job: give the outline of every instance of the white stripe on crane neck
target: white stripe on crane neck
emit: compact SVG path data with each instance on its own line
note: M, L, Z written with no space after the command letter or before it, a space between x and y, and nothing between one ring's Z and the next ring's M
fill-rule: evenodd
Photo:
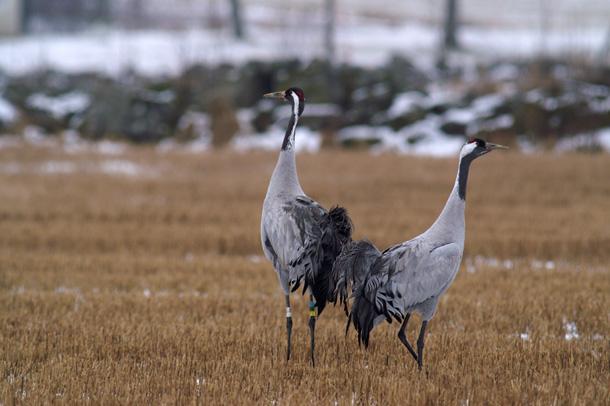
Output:
M300 100L297 94L293 91L291 91L290 94L293 100L293 115L298 116Z

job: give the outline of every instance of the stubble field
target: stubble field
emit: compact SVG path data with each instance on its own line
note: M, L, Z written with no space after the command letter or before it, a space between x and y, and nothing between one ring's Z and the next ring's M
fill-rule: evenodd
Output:
M373 332L370 350L359 349L353 330L344 338L345 317L340 307L325 310L317 325L317 367L309 366L306 298L293 296L293 360L285 362L285 325L283 297L271 266L262 256L259 238L260 209L277 154L259 153L160 153L147 149L134 149L115 156L92 153L68 154L54 148L5 148L0 155L0 403L207 404L606 404L610 403L610 156L492 154L473 163L468 188L466 250L461 270L429 326L424 370L421 374L396 337L397 326L385 324ZM309 195L327 207L338 202L350 210L358 238L366 236L382 247L411 238L431 224L443 205L455 179L456 159L447 160L327 151L317 155L298 156L301 183ZM414 341L419 320L415 317L409 328L409 338Z

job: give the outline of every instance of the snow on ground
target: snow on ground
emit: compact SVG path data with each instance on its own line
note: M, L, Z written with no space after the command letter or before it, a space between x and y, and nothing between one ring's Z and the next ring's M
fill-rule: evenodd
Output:
M278 126L272 126L269 130L264 133L255 135L247 134L237 135L232 141L232 146L238 151L245 151L253 149L257 149L279 151L281 148L285 133L285 128ZM321 144L321 138L319 133L312 131L305 127L298 128L295 138L295 150L298 152L317 152Z
M112 176L134 178L159 176L160 168L153 166L140 164L127 159L107 158L100 160L76 161L70 160L48 160L35 165L14 161L0 163L0 174L16 175L23 173L29 173L52 176L57 175L68 175L76 173L88 173L93 174L97 173ZM73 139L66 143L60 139L47 139L45 144L35 140L34 146L46 148L59 148L70 154L92 152L104 156L108 155L112 156L117 155L116 151L124 151L129 147L125 144L114 143L110 152L104 151L103 143L89 143L81 140L77 145ZM26 140L15 137L0 137L0 148L14 148L32 144ZM3 142L4 138L13 142Z
M99 172L104 173L110 175L121 175L131 177L135 177L145 175L152 175L153 173L150 168L146 168L136 163L126 160L118 160L110 160L102 161L98 166Z
M600 148L606 152L610 152L610 127L600 129L588 134L582 134L571 137L558 140L555 146L555 150L558 152L567 152L582 149L591 149Z
M18 113L14 106L9 102L5 99L0 96L0 123L11 123L15 121L18 117Z
M568 321L564 316L563 322L563 326L565 333L564 338L567 342L568 341L576 340L580 338L580 335L577 329L576 323L573 321Z
M199 28L178 31L150 30L130 31L118 29L97 29L73 35L65 34L31 35L0 40L0 69L14 75L41 68L50 68L67 72L97 71L116 76L130 69L147 76L175 75L194 63L215 64L225 62L240 63L250 60L267 60L293 58L308 60L323 56L322 36L319 9L304 10L298 15L288 15L278 21L278 11L265 5L252 4L247 7L247 15L254 16L248 20L248 38L242 41L234 40L229 31ZM393 54L405 55L423 67L429 67L434 63L439 40L438 25L407 17L397 22L387 18L369 18L365 16L349 16L338 20L336 32L337 61L367 66L381 65ZM478 57L531 57L539 54L558 55L573 53L593 57L602 50L607 33L607 24L574 24L551 27L542 37L540 26L533 21L527 27L516 24L491 26L468 24L463 25L460 34L461 43L467 52ZM313 35L301 35L304 28ZM299 24L291 24L298 18Z
M56 97L52 97L38 93L33 94L29 96L26 102L30 107L43 111L48 111L55 119L61 119L70 114L81 112L88 108L90 103L90 99L88 95L79 91L74 91Z

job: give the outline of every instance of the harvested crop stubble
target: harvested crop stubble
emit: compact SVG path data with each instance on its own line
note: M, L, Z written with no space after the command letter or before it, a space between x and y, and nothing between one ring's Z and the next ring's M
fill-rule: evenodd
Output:
M145 173L96 171L109 157L95 154L68 154L52 149L11 148L0 151L0 294L0 395L3 403L47 403L51 401L104 403L305 404L394 404L519 403L605 404L609 403L610 229L607 222L610 211L610 156L496 154L472 165L467 207L467 237L464 267L440 305L427 341L427 365L421 374L396 337L397 325L378 327L368 353L358 348L354 332L343 338L344 316L340 308L328 309L318 323L317 368L309 367L306 299L294 298L294 358L286 364L283 298L270 265L261 255L259 228L261 205L276 154L254 153L159 154L149 149L129 150L116 159L133 163ZM356 238L367 236L381 247L413 237L435 220L454 181L456 160L338 152L297 157L303 188L325 206L337 203L347 206L356 225ZM39 169L49 162L69 162L81 170L47 173ZM418 323L412 323L408 336L414 340Z

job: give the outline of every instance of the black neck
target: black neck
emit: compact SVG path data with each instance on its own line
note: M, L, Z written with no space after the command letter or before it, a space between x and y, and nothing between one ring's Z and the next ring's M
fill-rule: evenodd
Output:
M465 200L466 196L467 183L470 165L474 158L468 155L466 155L460 160L458 178L458 192L460 199Z
M282 151L291 150L294 146L294 134L297 121L297 116L293 114L292 114L288 125L286 131L282 146Z

